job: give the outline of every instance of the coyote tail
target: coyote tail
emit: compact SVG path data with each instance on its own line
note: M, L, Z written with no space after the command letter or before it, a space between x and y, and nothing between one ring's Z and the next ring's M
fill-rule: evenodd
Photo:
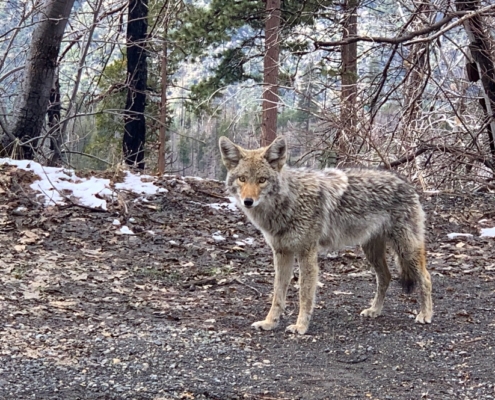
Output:
M399 282L404 292L404 293L409 294L413 292L416 286L417 282L417 275L410 270L411 269L407 270L403 268L401 268L401 270L399 278Z
M403 255L398 255L400 268L399 282L405 293L410 294L416 287L417 283L421 281L420 275L426 271L426 258L424 244L422 244L413 251L410 257L406 257Z

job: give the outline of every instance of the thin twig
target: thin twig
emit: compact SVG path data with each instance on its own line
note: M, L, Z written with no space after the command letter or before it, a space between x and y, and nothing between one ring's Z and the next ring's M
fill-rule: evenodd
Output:
M245 286L250 289L256 292L260 298L262 295L263 294L254 287L247 284L243 282L238 278L235 278L232 280L240 284Z

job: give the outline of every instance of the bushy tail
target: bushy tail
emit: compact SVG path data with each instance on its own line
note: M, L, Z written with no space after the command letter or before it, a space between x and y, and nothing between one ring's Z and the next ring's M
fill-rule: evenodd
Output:
M416 286L417 282L417 277L413 272L411 269L406 269L402 267L401 266L401 271L399 279L399 282L402 287L403 291L407 294L408 294L412 293Z
M413 249L409 249L406 251L398 252L398 263L400 267L400 272L399 281L405 293L411 293L420 279L421 272L426 269L426 260L424 244L421 244L420 246Z

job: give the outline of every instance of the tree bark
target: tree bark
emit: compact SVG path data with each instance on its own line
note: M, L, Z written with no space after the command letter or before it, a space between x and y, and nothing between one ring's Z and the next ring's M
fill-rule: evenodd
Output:
M49 141L50 139L50 149L53 153L48 163L51 166L60 166L62 159L61 148L62 144L60 120L61 116L61 103L60 84L58 74L58 69L57 69L54 83L50 92L49 105L47 112L48 118L48 126L50 134Z
M491 162L495 163L495 143L494 139L495 133L495 66L490 47L490 38L487 32L487 27L480 15L477 15L472 18L465 21L464 26L470 41L470 52L478 70L478 74L481 79L484 97L484 101L480 103L485 113L487 121L487 127L488 145L491 156ZM457 11L474 11L478 9L480 5L479 0L457 0L456 5Z
M158 161L158 171L160 175L164 175L165 169L166 141L167 141L167 92L168 82L167 78L168 70L168 34L168 17L166 17L164 25L164 32L162 53L161 72L161 93L160 116L159 142Z
M126 103L125 124L123 140L123 150L125 161L128 165L135 166L140 169L144 169L145 165L144 160L144 149L146 133L146 123L144 114L146 99L147 75L146 52L145 48L147 36L147 19L148 13L147 0L129 0L129 5L127 31L127 83L128 89Z
M341 45L341 56L342 60L341 75L341 133L338 139L339 149L341 154L346 154L355 136L357 121L356 107L358 74L357 69L357 42ZM345 0L343 6L344 18L342 24L343 31L342 36L343 41L350 37L357 36L357 14L358 0Z
M402 122L402 130L405 135L410 135L417 131L422 109L422 97L429 75L429 42L419 42L410 46L407 58L404 63L406 70L406 77L404 83L404 116ZM419 30L423 28L425 21L430 21L432 10L429 1L419 0L412 0L415 7L415 18L410 25L412 30Z
M281 0L266 0L265 44L264 67L264 84L262 110L262 128L261 145L266 146L273 142L277 135L278 92L279 54L279 34L281 19Z
M21 142L18 158L33 159L36 151L38 139L41 135L49 103L50 93L53 86L58 57L62 39L69 16L75 0L46 0L40 16L40 20L34 31L24 74L23 87L17 107L17 111L12 125L11 134Z

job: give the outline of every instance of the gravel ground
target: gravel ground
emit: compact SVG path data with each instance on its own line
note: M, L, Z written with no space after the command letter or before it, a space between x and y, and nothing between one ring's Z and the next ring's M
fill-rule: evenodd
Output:
M0 350L0 399L353 399L494 399L495 328L495 239L479 237L479 226L495 226L495 198L491 195L435 195L422 199L428 215L428 259L434 287L434 321L426 327L414 323L417 295L403 295L396 281L391 286L382 316L374 320L360 318L359 313L373 297L374 279L359 248L322 256L317 305L307 336L286 335L284 328L297 316L297 288L290 288L287 313L279 329L272 332L252 331L249 324L264 317L269 307L273 276L270 251L257 231L240 214L228 210L220 182L166 177L161 184L170 191L145 203L136 203L128 196L125 209L118 205L106 213L77 207L40 208L14 171L8 171L12 179L0 181L7 194L0 199ZM132 228L136 236L119 235L112 221L116 219ZM447 238L449 232L473 233L474 237ZM28 209L21 213L15 211L20 204Z

